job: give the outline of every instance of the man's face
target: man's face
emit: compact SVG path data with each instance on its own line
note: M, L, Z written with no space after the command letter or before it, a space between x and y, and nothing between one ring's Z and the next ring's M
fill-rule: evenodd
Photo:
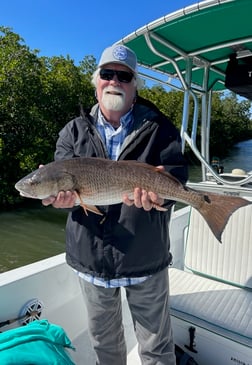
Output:
M133 76L130 82L124 82L125 80L128 81L133 73L130 69L123 65L118 64L114 63L110 63L103 66L101 74L97 77L97 89L96 87L97 97L98 101L103 112L105 110L110 112L114 111L117 112L121 112L122 115L129 111L136 95L136 82ZM128 74L113 74L113 71L122 71ZM109 80L106 78L112 78Z

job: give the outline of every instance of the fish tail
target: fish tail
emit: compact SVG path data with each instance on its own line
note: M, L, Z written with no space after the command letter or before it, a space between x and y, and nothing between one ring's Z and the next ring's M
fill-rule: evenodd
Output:
M247 205L252 204L252 202L242 198L225 195L210 193L209 192L205 194L205 200L201 207L198 210L204 218L212 231L216 238L221 242L221 237L224 229L229 219L234 212L238 209Z

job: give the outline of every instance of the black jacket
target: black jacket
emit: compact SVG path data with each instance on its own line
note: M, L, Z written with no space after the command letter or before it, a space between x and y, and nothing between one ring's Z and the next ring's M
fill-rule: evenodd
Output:
M168 266L171 260L169 235L168 228L172 202L165 203L169 208L167 212L161 212L154 209L148 212L134 206L129 207L124 204L100 207L107 218L101 223L101 216L89 212L87 217L80 206L69 213L66 228L66 258L69 265L81 272L88 273L106 279L125 277L136 277L148 275L159 271ZM179 133L172 123L152 104L139 97L133 108L134 121L133 126L122 147L119 159L130 160L136 160L154 165L164 165L166 169L183 182L187 180L187 169L185 160L181 152L181 141ZM105 147L95 127L99 105L95 105L90 112L69 122L60 132L56 147L55 159L64 159L81 156L92 157L108 157Z

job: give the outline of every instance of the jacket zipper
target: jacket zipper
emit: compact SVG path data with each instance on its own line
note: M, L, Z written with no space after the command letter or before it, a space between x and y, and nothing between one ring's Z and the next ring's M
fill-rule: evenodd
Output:
M109 158L106 147L100 135L97 130L93 125L89 125L89 133L93 134L91 135L97 137L100 143L101 149L100 151L97 147L97 146L94 141L94 138L90 138L92 144L93 144L95 151L97 151L97 155L100 157ZM100 156L100 152L102 152L103 156Z
M137 130L136 134L131 138L130 137L127 143L121 151L118 157L118 160L122 159L122 156L127 154L127 150L128 148L139 136L140 135L151 126L154 128L156 126L152 122L148 120L144 120L144 122L145 122L143 126Z

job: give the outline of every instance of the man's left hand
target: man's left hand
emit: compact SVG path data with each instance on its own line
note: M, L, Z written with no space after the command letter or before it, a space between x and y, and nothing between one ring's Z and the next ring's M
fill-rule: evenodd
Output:
M156 205L161 207L164 203L164 199L160 198L156 193L152 192L148 192L145 190L138 187L134 189L133 199L130 199L127 194L123 196L123 203L124 203L129 206L135 205L138 208L142 208L147 211L150 211ZM156 167L162 171L164 171L164 166L158 166Z

